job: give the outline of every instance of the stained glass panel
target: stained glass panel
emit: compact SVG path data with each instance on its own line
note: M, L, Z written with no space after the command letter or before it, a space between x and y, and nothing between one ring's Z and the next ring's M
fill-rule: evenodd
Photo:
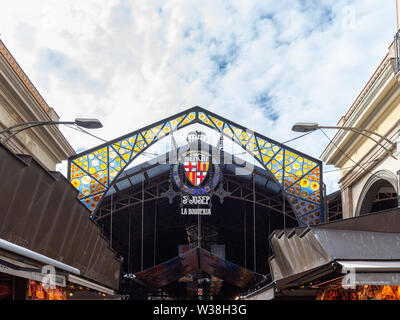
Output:
M119 173L132 161L154 143L173 132L191 124L199 123L224 134L252 154L261 165L270 172L283 189L296 215L300 225L314 224L323 221L322 193L321 188L322 183L321 172L322 165L319 161L291 149L259 134L246 129L230 121L199 107L194 107L184 112L105 144L100 147L89 150L69 159L69 177L73 185L79 192L78 198L94 214L103 196Z

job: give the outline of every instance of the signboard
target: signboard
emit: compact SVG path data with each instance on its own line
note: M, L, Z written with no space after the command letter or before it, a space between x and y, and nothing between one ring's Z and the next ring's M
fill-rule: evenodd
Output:
M202 142L206 139L204 133L196 131L188 133L189 148L183 151L178 154L176 163L173 164L171 170L172 179L174 186L171 184L169 190L161 194L169 198L171 203L176 196L180 196L181 199L180 208L181 206L180 215L211 215L212 199L215 190L219 184L218 195L222 204L224 196L226 196L230 194L222 189L222 171L218 162L213 155L210 154L209 150L202 150ZM222 141L219 146L222 147ZM178 187L178 191L174 190Z

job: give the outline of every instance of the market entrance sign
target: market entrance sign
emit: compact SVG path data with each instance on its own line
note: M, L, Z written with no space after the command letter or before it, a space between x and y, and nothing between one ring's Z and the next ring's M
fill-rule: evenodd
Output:
M211 209L212 205L211 200L215 189L221 180L222 172L219 163L220 159L216 159L206 150L202 150L202 143L205 139L205 133L197 131L195 132L189 132L187 140L189 142L188 149L178 153L177 162L171 165L172 175L172 179L178 191L174 192L174 187L170 185L169 190L161 195L168 197L171 204L175 196L180 196L181 200L180 205L182 215L211 215ZM229 194L225 191L224 196L219 198L223 203L223 197ZM222 188L222 183L219 187Z
M300 225L313 225L324 221L325 213L321 161L282 144L200 107L194 107L162 120L69 158L68 177L73 185L78 191L78 199L90 210L92 219L96 214L102 200L117 178L128 165L155 143L174 132L193 124L200 124L212 129L236 143L251 155L268 173L265 178L274 180L280 185L282 193L289 203ZM208 191L201 194L201 189L209 187L211 192L214 188L214 180L218 169L214 169L213 177L210 176L212 161L209 157L209 168L201 167L199 173L190 173L191 171L184 171L186 187L198 191L198 193L189 193L189 197L209 195ZM195 154L190 154L185 157L195 157ZM185 162L185 158L181 158L181 164ZM196 201L195 198L184 199Z

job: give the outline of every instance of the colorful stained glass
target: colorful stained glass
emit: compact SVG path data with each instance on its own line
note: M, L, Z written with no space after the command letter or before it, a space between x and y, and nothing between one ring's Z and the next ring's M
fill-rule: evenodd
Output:
M230 138L251 154L265 169L269 171L276 180L282 187L296 215L300 225L315 224L322 221L321 163L305 155L284 146L255 132L246 129L232 122L198 107L194 107L182 113L159 122L154 125L138 130L118 139L114 140L99 147L80 154L70 159L69 176L72 184L79 192L78 196L81 201L93 214L99 205L101 198L110 187L113 181L124 168L150 146L169 134L190 124L199 123L215 130Z

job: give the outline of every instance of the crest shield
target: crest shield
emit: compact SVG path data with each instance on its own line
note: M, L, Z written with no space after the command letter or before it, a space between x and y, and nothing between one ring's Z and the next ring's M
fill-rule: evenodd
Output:
M209 156L206 154L198 152L190 152L185 156L184 163L184 170L186 176L193 186L197 187L204 181L208 173L209 169Z

